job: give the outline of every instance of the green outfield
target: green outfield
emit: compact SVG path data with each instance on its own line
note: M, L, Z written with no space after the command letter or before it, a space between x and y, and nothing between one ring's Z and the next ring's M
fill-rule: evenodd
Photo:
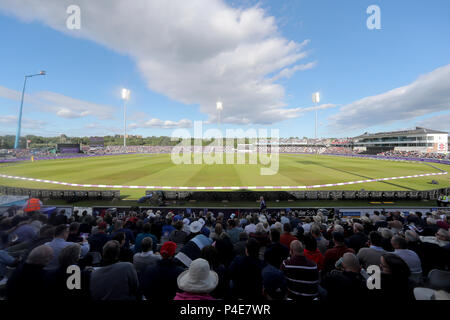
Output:
M0 167L0 174L57 181L61 182L83 184L134 186L212 187L225 186L307 186L413 175L440 172L437 168L447 171L449 166L439 164L431 166L425 163L417 163L318 155L305 155L281 154L279 158L279 170L275 175L260 175L260 168L269 166L245 164L222 165L217 164L211 165L205 164L177 165L172 162L169 154L132 154L124 155L54 160L29 161L7 164ZM442 188L450 186L450 175L441 175L404 179L317 188L313 190L387 190L429 190L437 187ZM110 188L84 188L40 182L17 180L0 177L0 185L34 188L57 189L97 190ZM130 199L136 199L144 195L145 189L133 189L121 188L121 194ZM432 179L439 182L438 186L430 184Z

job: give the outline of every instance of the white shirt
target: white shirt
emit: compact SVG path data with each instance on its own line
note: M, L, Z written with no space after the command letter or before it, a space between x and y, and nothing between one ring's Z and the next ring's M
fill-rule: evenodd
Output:
M256 231L256 225L252 223L252 224L247 225L244 230L246 230L244 231L248 234L257 232Z

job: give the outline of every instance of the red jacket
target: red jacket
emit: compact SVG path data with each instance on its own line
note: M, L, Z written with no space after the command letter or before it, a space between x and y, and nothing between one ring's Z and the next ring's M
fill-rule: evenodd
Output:
M315 252L304 249L304 253L305 257L315 262L317 265L319 271L323 269L324 263L324 258L320 251L317 248Z
M325 253L324 258L324 268L327 272L334 269L335 265L335 264L344 254L348 252L355 253L354 249L349 248L345 245L339 246L341 245L335 245L335 247L327 250Z
M290 243L295 240L298 240L297 237L296 237L291 234L287 232L284 232L280 237L280 243L286 246L286 247L290 248Z

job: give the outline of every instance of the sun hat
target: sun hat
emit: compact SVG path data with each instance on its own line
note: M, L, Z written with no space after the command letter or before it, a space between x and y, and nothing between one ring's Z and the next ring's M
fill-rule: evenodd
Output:
M428 288L421 287L418 287L414 288L414 295L416 300L450 300L450 294L443 290L435 290Z
M177 281L178 287L182 290L186 292L197 293L208 293L212 291L217 287L219 279L217 273L211 270L208 261L202 258L198 258L191 263L188 270L184 271L178 276Z
M200 232L200 229L201 231L203 225L202 224L200 221L196 221L192 222L189 226L190 232L192 233L196 233Z

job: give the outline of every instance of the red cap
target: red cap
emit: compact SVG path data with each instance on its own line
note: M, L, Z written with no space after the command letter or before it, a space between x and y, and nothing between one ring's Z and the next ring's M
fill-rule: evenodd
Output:
M160 253L162 257L166 258L174 256L177 246L177 244L176 243L171 241L166 241L162 246L160 250Z
M98 228L102 229L106 229L107 227L107 223L103 221L98 224Z

